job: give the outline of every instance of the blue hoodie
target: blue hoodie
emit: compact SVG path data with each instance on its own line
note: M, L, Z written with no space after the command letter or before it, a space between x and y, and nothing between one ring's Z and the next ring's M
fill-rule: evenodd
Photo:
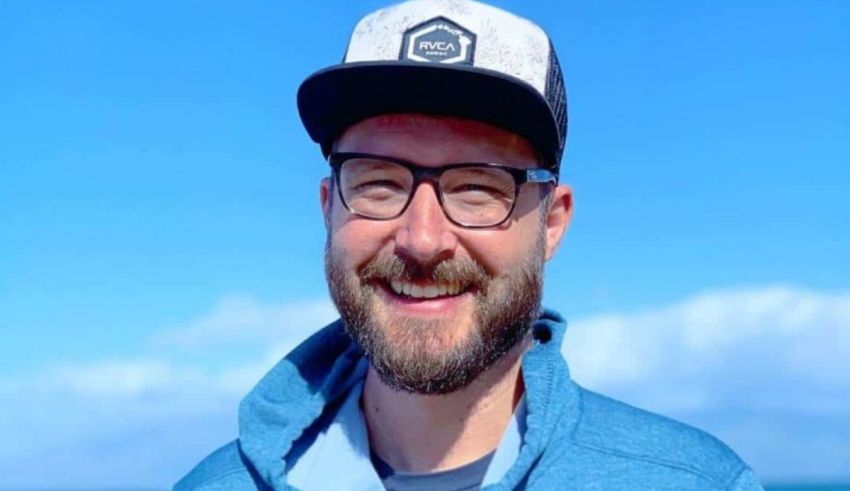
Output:
M533 325L534 343L521 362L525 387L523 432L518 454L497 482L483 488L494 491L521 489L540 490L570 489L581 490L762 490L753 472L733 451L715 437L692 427L630 406L579 387L571 378L560 348L566 325L558 314L547 309ZM241 403L239 413L239 438L209 455L175 486L173 491L293 490L286 477L313 443L325 433L349 394L362 383L368 367L361 350L347 335L340 320L314 334L271 369ZM337 489L362 489L339 472Z

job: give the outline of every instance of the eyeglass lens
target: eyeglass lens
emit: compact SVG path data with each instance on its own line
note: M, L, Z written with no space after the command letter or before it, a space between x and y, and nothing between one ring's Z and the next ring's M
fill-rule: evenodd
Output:
M445 213L456 223L471 226L487 226L502 222L511 211L516 192L515 180L511 174L501 169L484 167L462 167L443 171L438 183ZM354 158L344 162L340 169L340 189L343 198L352 212L371 218L386 219L398 216L404 209L413 191L414 176L410 170L396 163L372 158Z

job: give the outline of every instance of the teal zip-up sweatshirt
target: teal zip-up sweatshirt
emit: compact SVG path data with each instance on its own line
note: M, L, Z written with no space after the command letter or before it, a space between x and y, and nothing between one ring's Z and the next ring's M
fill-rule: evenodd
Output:
M526 409L525 428L518 457L497 483L484 487L490 491L524 490L762 490L753 472L730 448L714 437L695 428L630 406L579 387L571 378L560 348L565 330L564 320L556 313L547 309L533 325L534 344L522 359ZM286 475L327 426L350 389L364 379L367 367L362 352L346 334L340 320L317 332L277 364L242 401L239 412L239 438L209 455L174 487L174 491L292 490ZM339 489L355 489L340 474Z

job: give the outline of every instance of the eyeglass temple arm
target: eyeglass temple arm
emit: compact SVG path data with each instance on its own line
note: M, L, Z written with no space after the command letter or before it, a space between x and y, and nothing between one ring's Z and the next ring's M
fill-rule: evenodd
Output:
M547 169L526 169L526 182L535 183L550 183L557 184L557 178L555 174L548 170Z

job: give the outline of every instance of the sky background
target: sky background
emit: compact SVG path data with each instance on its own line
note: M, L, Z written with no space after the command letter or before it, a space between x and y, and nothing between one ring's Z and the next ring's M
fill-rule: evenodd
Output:
M374 1L122 2L0 1L0 436L0 488L168 487L205 455L236 435L236 404L267 369L301 339L336 315L327 295L322 266L323 229L316 191L328 168L299 122L295 102L296 87L311 72L339 61L357 18L387 3ZM735 448L766 482L850 480L850 63L850 3L843 1L717 1L526 2L514 0L494 3L538 22L552 36L566 77L570 123L562 177L575 191L575 218L557 257L547 265L545 302L571 320L564 348L578 383L709 430Z

